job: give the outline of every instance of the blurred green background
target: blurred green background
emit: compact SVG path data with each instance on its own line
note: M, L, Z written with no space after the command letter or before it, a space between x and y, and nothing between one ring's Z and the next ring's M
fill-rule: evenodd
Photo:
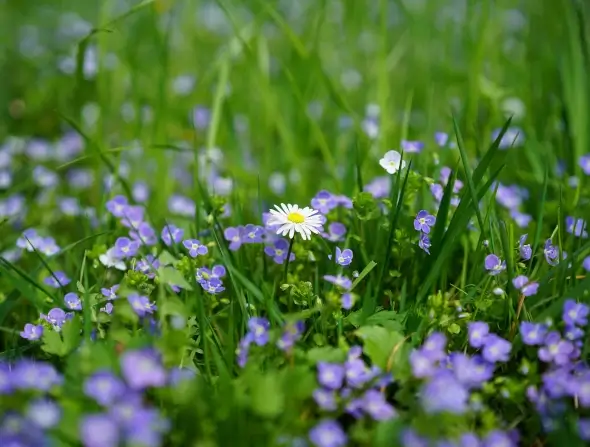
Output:
M547 162L564 159L574 175L577 171L575 160L588 150L588 22L588 3L569 0L455 0L445 1L419 0L281 0L277 1L123 0L43 0L33 1L5 0L0 2L1 42L0 136L21 135L55 138L68 128L67 120L76 123L103 149L118 147L136 139L144 145L192 144L222 147L237 178L248 177L248 160L253 157L259 164L259 174L266 179L275 170L286 171L295 166L308 173L333 174L359 134L344 129L362 129L370 103L379 107L380 135L375 152L399 147L400 139L432 141L434 131L451 131L450 110L457 114L470 151L476 156L508 115L514 115L514 124L523 128L528 143L516 162L541 183ZM194 107L212 108L223 101L219 116L211 117L215 128L194 124ZM151 149L161 168L167 163L160 147ZM312 194L318 185L301 185L305 193Z

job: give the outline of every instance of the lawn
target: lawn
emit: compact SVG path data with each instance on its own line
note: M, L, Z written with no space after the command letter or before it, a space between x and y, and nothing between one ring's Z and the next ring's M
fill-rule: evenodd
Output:
M583 446L590 442L590 340L587 331L590 308L590 63L590 6L576 0L373 0L216 0L0 0L0 415L0 447L82 446L87 447L373 446L442 447Z

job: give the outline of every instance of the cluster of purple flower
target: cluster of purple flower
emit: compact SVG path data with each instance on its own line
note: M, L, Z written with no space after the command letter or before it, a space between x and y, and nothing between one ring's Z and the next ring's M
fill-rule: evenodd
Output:
M58 332L61 330L65 322L74 318L74 313L70 312L66 313L62 308L53 308L46 314L40 314L40 319L48 324L49 327ZM39 340L42 336L44 331L44 326L41 324L37 324L28 323L24 325L24 330L20 333L21 337L33 341ZM81 303L76 294L68 294L67 296L71 303L74 303L75 310L81 310Z
M442 200L444 193L444 189L447 185L449 181L452 170L448 167L445 166L441 168L440 175L440 183L434 183L430 186L430 190L438 206ZM450 204L455 207L459 205L459 197L458 195L463 187L463 183L460 179L455 179L453 186L453 194L450 201Z
M523 203L530 196L527 190L516 185L506 186L498 183L492 185L492 191L496 188L496 198L497 202L509 211L512 218L520 228L527 228L533 217L528 214L521 212L520 209Z
M47 256L52 256L56 254L60 251L60 248L52 237L41 237L35 229L26 229L16 241L16 246L19 248L30 252L37 251Z
M23 401L25 395L33 393L37 396L26 404L23 412L7 411L0 416L0 445L4 446L15 445L48 445L49 440L45 432L55 427L61 420L62 411L59 405L46 395L49 391L63 383L63 378L51 364L26 360L20 360L14 364L0 363L0 397L16 393L24 393L20 400Z
M534 405L540 415L546 431L552 431L558 427L566 409L566 402L567 398L577 408L590 408L590 369L586 363L581 357L581 350L583 346L584 329L588 324L590 309L587 305L570 300L565 300L562 317L563 325L562 333L556 329L552 329L546 324L538 324L527 322L520 323L520 332L524 345L537 347L537 357L544 364L540 387L534 384L530 385L527 389L527 396ZM581 439L590 442L590 418L583 417L578 420L578 433Z
M341 274L335 275L324 275L323 279L334 285L341 294L340 304L342 308L348 310L352 308L354 304L354 295L350 291L352 287L352 280L346 276Z
M431 215L425 210L418 211L418 213L414 221L414 227L416 231L419 231L420 235L418 246L428 254L430 254L429 250L431 246L431 243L428 235L435 224L436 220L435 216Z
M121 372L123 380L108 370L99 370L86 379L83 388L85 395L93 399L105 411L84 416L81 420L79 429L82 442L88 447L117 447L121 441L132 444L151 446L161 445L163 434L168 430L168 423L159 413L157 409L146 406L143 402L142 392L148 388L175 385L181 380L195 375L191 370L179 370L167 371L162 364L158 353L150 348L124 352L120 359Z
M396 417L397 413L392 405L388 403L381 389L393 382L392 374L382 372L377 366L369 368L361 357L362 351L361 347L355 346L350 349L344 364L319 362L317 366L317 379L320 387L313 391L313 397L320 410L335 415L340 411L344 411L356 419L366 416L375 421L383 421ZM309 432L309 438L316 447L339 447L347 444L347 437L342 428L334 419L324 419Z
M420 391L420 400L421 406L425 412L433 414L444 413L464 414L469 410L472 404L470 400L471 391L479 389L492 378L497 363L508 361L512 348L511 343L495 334L489 332L489 326L483 322L473 322L469 324L469 343L472 348L480 349L482 353L471 355L461 352L447 352L447 339L443 334L436 332L431 334L420 348L413 351L410 356L410 362L413 374L415 378L425 379ZM420 438L415 432L411 431L404 436L404 445L408 446L423 445L428 445L427 440ZM517 446L517 441L512 440L511 434L498 431L492 436L506 439L507 446ZM473 433L463 435L473 439L478 439ZM480 445L476 443L458 445Z
M226 276L226 268L222 265L215 265L210 269L205 267L197 268L196 273L196 280L207 293L212 294L217 294L223 292L225 288L221 279Z
M240 341L236 352L237 356L237 362L240 367L244 368L247 362L250 348L252 344L259 346L265 346L270 340L270 322L265 317L251 317L248 322L248 329L246 334ZM287 352L291 350L296 342L300 339L305 329L303 321L296 321L294 322L288 322L284 325L281 337L276 341L276 346L283 351Z

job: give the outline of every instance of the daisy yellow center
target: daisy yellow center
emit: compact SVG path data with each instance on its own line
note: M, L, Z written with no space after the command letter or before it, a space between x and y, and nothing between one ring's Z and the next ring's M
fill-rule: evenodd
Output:
M294 223L299 224L303 223L305 221L305 217L301 214L297 212L292 212L288 214L287 218L290 222Z

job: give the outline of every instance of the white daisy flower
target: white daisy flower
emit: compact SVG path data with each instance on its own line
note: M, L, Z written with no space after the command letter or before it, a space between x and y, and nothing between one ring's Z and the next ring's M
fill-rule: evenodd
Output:
M390 174L394 174L401 169L404 169L407 163L403 160L401 160L401 155L398 151L391 150L386 152L382 159L380 159L379 164Z
M317 210L307 207L300 209L298 205L285 204L281 204L281 206L275 205L276 210L270 209L271 216L267 225L274 225L278 226L276 233L290 238L294 237L295 232L299 233L304 240L309 240L312 233L318 234L322 228L322 219Z

